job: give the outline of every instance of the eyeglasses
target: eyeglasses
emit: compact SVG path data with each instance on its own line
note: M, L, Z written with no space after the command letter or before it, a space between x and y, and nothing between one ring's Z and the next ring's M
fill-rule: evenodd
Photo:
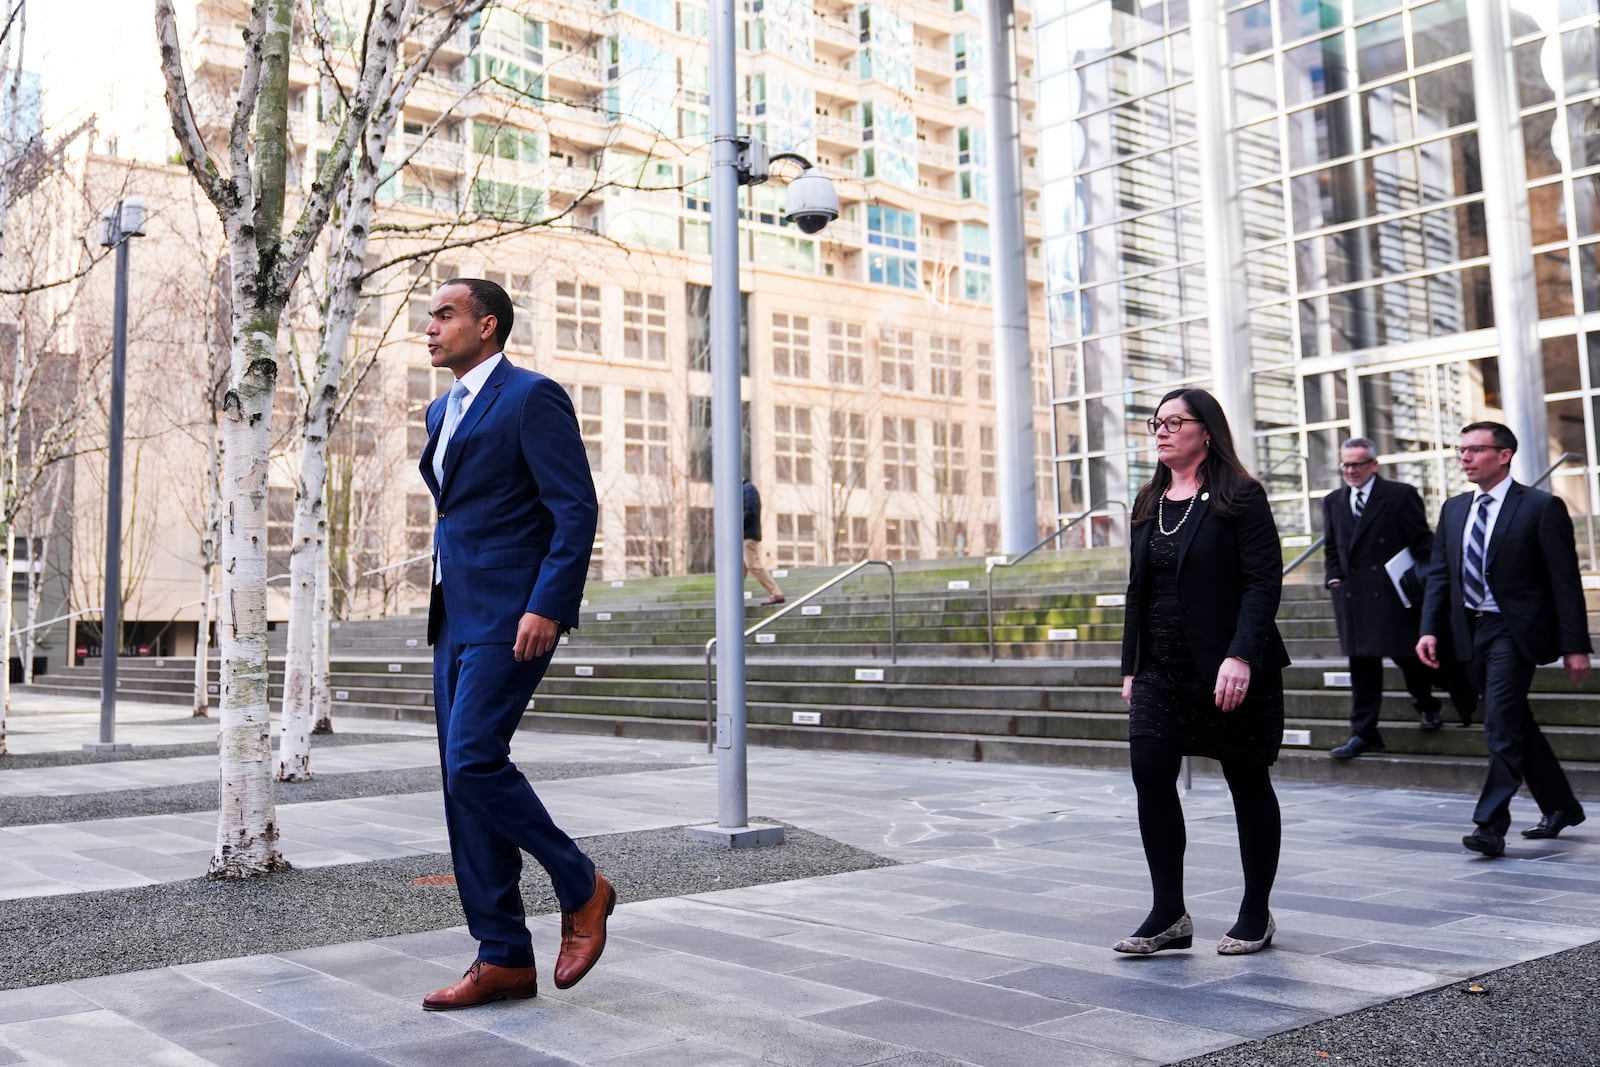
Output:
M1345 462L1340 464L1341 470L1351 471L1361 469L1376 462L1375 458L1356 462Z
M1150 417L1146 424L1150 434L1156 434L1163 426L1169 434L1178 434L1185 423L1201 423L1201 419L1174 415L1161 419Z
M1459 447L1457 451L1459 455L1464 457L1468 455L1477 453L1504 450L1500 446L1492 445L1465 445Z

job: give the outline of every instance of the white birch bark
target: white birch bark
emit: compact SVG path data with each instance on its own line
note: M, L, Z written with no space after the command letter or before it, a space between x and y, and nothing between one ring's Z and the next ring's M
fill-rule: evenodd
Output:
M186 167L216 208L227 238L232 286L232 365L223 407L223 493L220 560L223 588L220 622L222 678L219 718L219 819L210 872L213 877L245 877L287 866L279 850L271 768L266 627L266 502L273 395L276 381L279 325L293 286L326 223L375 99L394 68L403 12L413 0L376 0L370 11L360 74L342 125L306 195L305 204L291 232L283 232L288 148L288 69L294 0L255 0L244 35L244 58L228 141L227 174L211 155L192 113L172 0L156 0L156 24L169 113Z
M350 335L360 305L365 259L384 159L408 93L433 55L466 18L484 6L487 0L470 0L448 13L419 57L385 82L364 135L361 157L353 163L349 185L341 198L342 220L330 244L327 283L318 348L308 381L290 558L290 598L277 776L282 782L311 779L310 751L312 734L332 731L327 701L327 657L317 653L328 637L327 596L319 597L319 565L326 571L328 532L326 501L329 438L337 423L340 382L345 372ZM408 26L415 9L415 0L410 0L403 15ZM318 692L324 695L321 712L316 708Z
M213 426L208 442L207 478L204 523L200 552L202 593L197 620L192 716L202 718L209 717L210 697L209 666L211 622L213 617L214 585L220 532L222 456L219 436Z

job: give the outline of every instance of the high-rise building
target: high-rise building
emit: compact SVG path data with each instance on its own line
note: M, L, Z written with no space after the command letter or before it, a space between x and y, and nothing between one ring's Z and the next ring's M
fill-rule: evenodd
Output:
M1600 3L1582 0L1042 0L1036 7L1043 195L1059 512L1074 513L1103 500L1126 500L1150 475L1155 456L1142 422L1166 390L1182 385L1213 386L1214 376L1248 382L1229 414L1237 436L1247 436L1286 533L1319 527L1318 497L1338 485L1338 444L1352 435L1374 439L1392 475L1421 486L1433 503L1462 485L1453 449L1462 423L1502 416L1511 387L1541 377L1548 439L1522 442L1541 470L1570 453L1550 482L1578 517L1594 513L1600 390ZM1477 64L1508 64L1515 70L1509 93L1484 96ZM1513 220L1532 259L1493 248L1496 218ZM1505 29L1503 47L1484 27Z
M428 365L421 334L432 289L446 277L486 276L506 286L518 309L508 355L559 380L572 394L601 496L601 530L591 574L596 579L711 569L708 10L694 0L523 0L495 5L445 42L408 97L389 152L351 361L373 363L336 433L329 499L337 598L357 612L404 609L425 600L428 564L401 562L428 552L434 514L415 465L425 439L421 409L448 386ZM765 551L777 566L997 551L998 512L987 168L980 19L967 0L760 1L740 15L740 124L777 151L801 152L836 181L843 213L823 233L808 236L782 220L784 163L768 184L742 190L743 395L751 471L765 498ZM241 65L242 4L195 0L187 43L194 111L221 152ZM291 186L306 188L344 105L321 72L309 27L295 27L290 94ZM1018 12L1029 287L1042 295L1030 21ZM1054 511L1042 303L1036 298L1034 395L1041 527L1050 528ZM176 535L153 571L172 593L146 598L148 617L191 619L198 574ZM294 499L291 438L271 475L269 574L285 570ZM332 64L353 64L357 29L338 22L336 3L326 30ZM316 325L314 302L297 303L289 315L303 342ZM279 425L288 425L296 405L290 373L280 373ZM137 252L158 259L153 237Z

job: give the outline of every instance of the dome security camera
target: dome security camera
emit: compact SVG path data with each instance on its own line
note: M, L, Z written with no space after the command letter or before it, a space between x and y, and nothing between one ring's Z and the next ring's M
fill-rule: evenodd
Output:
M831 180L809 168L787 185L785 220L794 223L804 234L817 234L830 222L838 218L840 211L837 193Z

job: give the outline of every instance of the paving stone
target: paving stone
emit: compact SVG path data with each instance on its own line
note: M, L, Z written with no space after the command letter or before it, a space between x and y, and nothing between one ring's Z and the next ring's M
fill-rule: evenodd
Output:
M198 1033L268 1021L274 1018L270 1013L248 1004L194 978L170 969L163 969L75 981L57 989L80 996L166 1037L187 1033Z
M653 1002L655 995L619 1001L616 1007L605 1005L593 1008L541 995L529 1000L498 1003L450 1015L465 1024L543 1053L583 1062L634 1053L669 1044L675 1036L670 1027L654 1025L655 1020L634 1015L630 1005Z
M684 1038L666 1044L620 1056L588 1061L598 1067L761 1067L774 1061L755 1058L701 1041ZM880 1061L886 1064L897 1061Z
M879 1001L818 1016L817 1021L885 1041L906 1045L978 1064L1004 1064L1009 1067L1142 1067L1159 1061L1124 1055L1044 1035L978 1022L966 1017L890 1001Z
M613 966L626 974L659 983L667 987L690 988L701 994L726 997L747 1005L801 1017L871 1000L873 996L859 992L846 983L833 983L828 978L809 980L804 971L776 974L756 968L679 953L669 953L638 961L627 960Z
M233 1067L282 1067L286 1064L304 1064L319 1067L382 1067L384 1060L331 1038L280 1019L251 1025L179 1036L173 1040L193 1053L205 1058L202 1062Z
M649 1024L689 1038L707 1041L746 1056L796 1067L835 1067L876 1062L911 1049L838 1028L752 1007L732 999L700 996L685 990L674 990L666 994L622 1002L606 1009L618 1017ZM861 1010L861 1006L842 1009L847 1012Z
M777 973L832 960L836 957L784 943L699 929L680 923L656 922L629 926L627 935L630 939L726 962L736 963Z
M1238 1035L1105 1008L1095 1009L1032 1027L1033 1032L1161 1063L1168 1063L1236 1044L1241 1039Z
M46 1017L0 1025L0 1041L22 1055L23 1061L38 1067L82 1067L86 1064L105 1062L109 1056L123 1064L158 1064L162 1067L210 1067L210 1062L108 1010L96 1010L65 1016Z
M485 1031L467 1031L416 1041L374 1048L368 1051L384 1063L404 1067L437 1067L441 1064L501 1064L518 1067L578 1067L586 1061L570 1059L540 1052Z
M1067 1002L996 987L988 984L947 978L908 968L853 960L840 963L820 965L795 972L796 976L859 991L872 997L942 1010L951 1013L1023 1029L1087 1009Z
M406 1001L418 1000L428 992L454 982L461 975L457 969L430 961L415 958L399 951L366 943L351 943L281 953L282 957L332 977L358 985L365 989Z
M0 991L0 1024L67 1015L97 1010L98 1005L70 988L47 986Z

